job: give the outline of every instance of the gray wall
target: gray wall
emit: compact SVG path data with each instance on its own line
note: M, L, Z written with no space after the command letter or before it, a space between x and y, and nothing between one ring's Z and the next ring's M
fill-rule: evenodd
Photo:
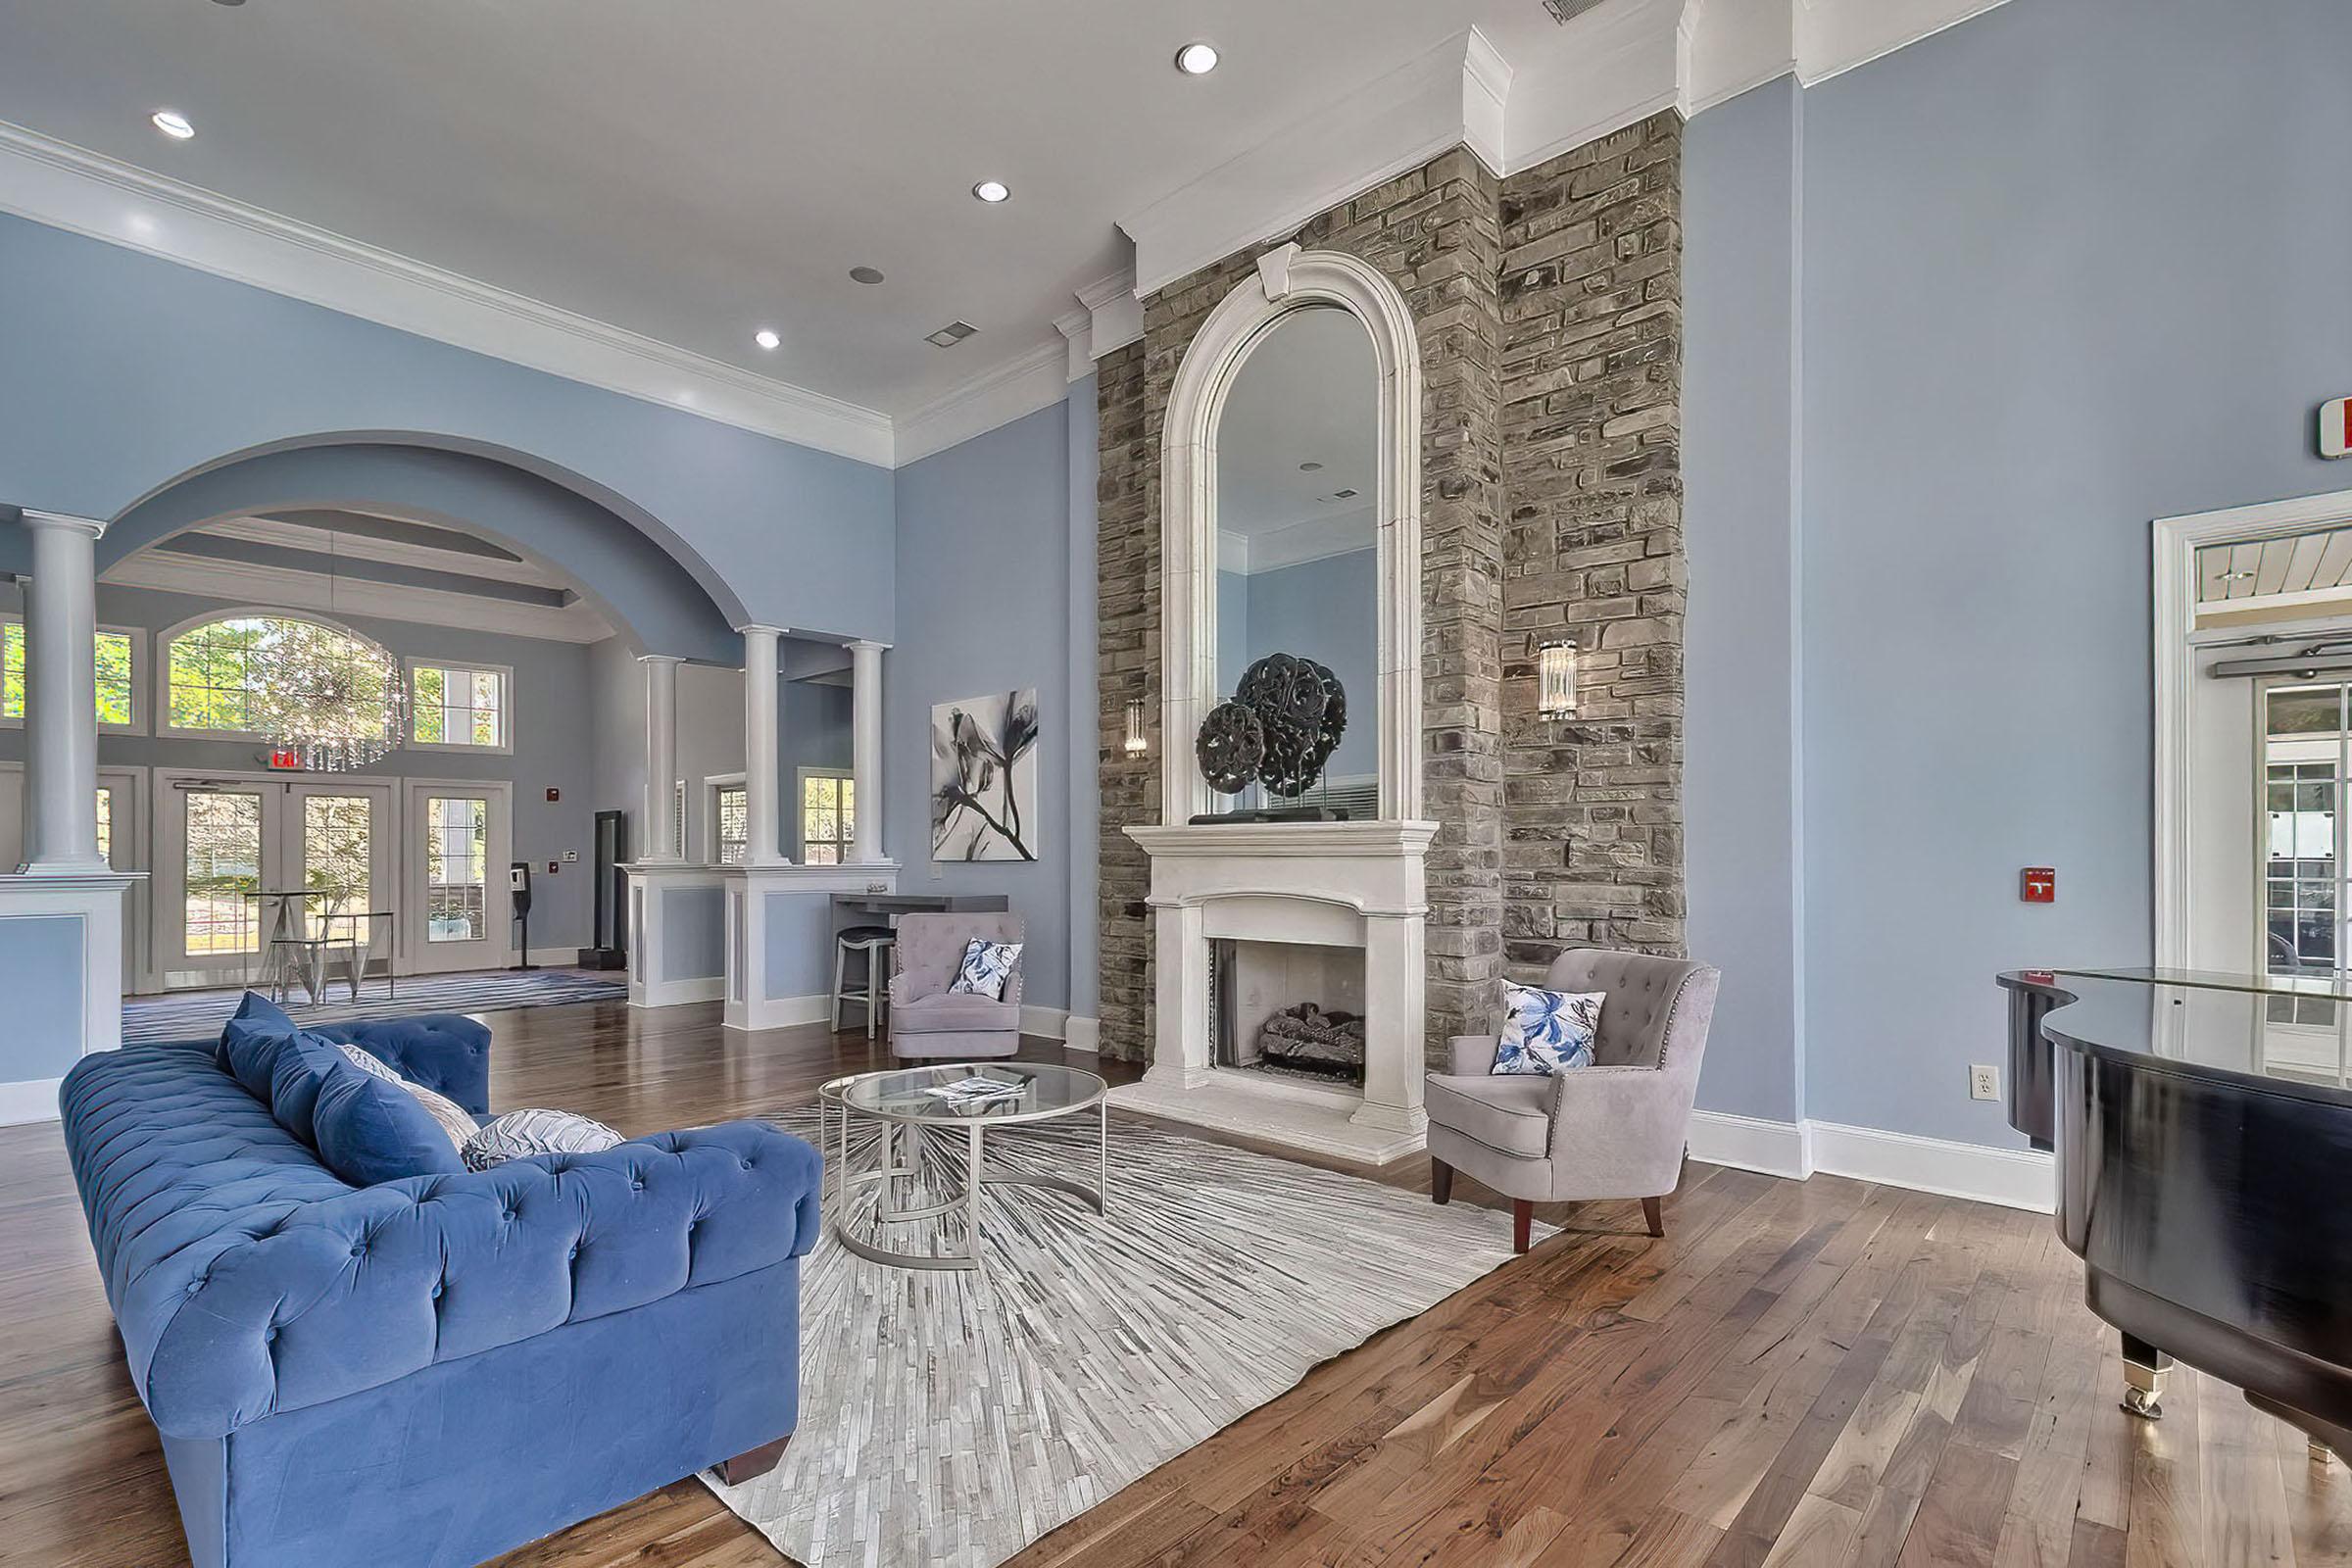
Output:
M1064 407L1067 470L1067 660L1070 713L1067 907L1074 913L1069 923L1069 1011L1076 1017L1095 1019L1099 1001L1098 933L1095 915L1099 866L1101 761L1102 755L1097 653L1099 605L1097 497L1100 459L1096 377L1092 373L1071 384Z
M1774 658L1783 596L1740 566L1783 558L1769 501L1732 493L1736 481L1780 488L1784 462L1731 418L1760 394L1754 341L1708 342L1723 331L1771 334L1770 320L1740 320L1736 292L1778 288L1722 274L1721 246L1774 258L1787 220L1748 184L1772 178L1775 111L1752 93L1694 122L1688 167L1691 331L1692 935L1724 943L1727 1005L1778 958L1737 930L1785 906L1777 870L1760 870L1761 908L1743 907L1733 845L1779 831L1777 708L1793 671L1801 744L1803 997L1765 1010L1802 1020L1804 1112L1815 1119L2013 1146L1999 1105L1966 1098L1967 1064L2002 1060L2005 1015L1990 974L2021 963L2145 962L2151 948L2149 523L2152 517L2346 487L2352 474L2313 455L2313 412L2352 368L2352 297L2342 285L2352 208L2341 196L2342 148L2352 144L2352 39L2336 0L2217 7L2189 0L2017 0L1804 93L1799 129L1801 359L1798 650ZM1725 714L1751 698L1764 705L1765 805L1750 799L1749 759L1726 754ZM1772 1073L1745 1071L1709 1063L1709 1103L1772 1106ZM2058 903L2022 906L2016 874L2027 863L2058 867ZM1758 669L1732 671L1732 651L1750 647Z
M106 519L193 468L262 445L335 432L421 432L466 449L513 453L686 542L740 606L757 621L888 639L892 632L891 474L886 470L516 366L17 218L0 215L0 334L9 374L0 377L0 502ZM0 526L0 569L22 569L28 548L21 529Z
M1049 1008L1068 1006L1071 830L1068 756L1075 735L1093 744L1094 710L1074 711L1069 691L1067 413L1057 404L898 470L899 644L886 656L885 832L905 891L1004 893L1026 922L1024 1002ZM935 864L929 852L929 723L932 705L1025 687L1037 688L1040 713L1038 861Z
M335 616L398 655L504 664L514 668L513 755L397 749L366 770L386 777L508 780L514 784L514 858L534 862L533 952L549 954L586 944L592 916L592 737L577 718L591 701L590 650L582 645L361 616ZM155 644L150 636L142 669L147 735L102 732L98 750L102 767L257 769L266 763L256 743L159 736L156 728ZM209 598L101 584L97 600L100 622L157 632L196 616L244 608ZM0 760L22 760L25 741L23 729L0 729ZM545 865L575 849L582 858L551 878ZM169 803L152 791L151 808L160 812ZM561 801L546 802L547 788L558 788Z

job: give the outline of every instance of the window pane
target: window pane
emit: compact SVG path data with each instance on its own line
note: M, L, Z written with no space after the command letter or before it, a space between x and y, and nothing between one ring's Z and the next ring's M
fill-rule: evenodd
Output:
M370 802L364 796L312 796L304 799L303 884L309 895L305 900L306 924L312 937L365 935L365 922L346 920L330 922L329 916L368 910L372 829Z
M820 864L832 865L841 863L837 845L811 843L806 847L805 862L811 865Z
M847 841L854 837L855 805L853 780L838 780L839 792L839 832L842 840Z
M425 844L426 867L427 938L433 942L481 940L486 934L488 802L483 798L434 796L427 800Z
M183 936L185 952L191 956L214 954L251 954L259 950L255 903L243 895L259 889L262 804L258 795L192 792L183 796L185 824Z
M112 864L112 821L113 790L106 786L100 786L96 792L98 851L102 860Z
M2273 737L2337 733L2341 729L2339 686L2274 689L2267 694L2268 715L2268 733Z
M96 636L96 678L98 718L101 723L126 725L132 721L134 693L132 666L133 653L131 636L124 633L100 631Z
M718 851L720 864L741 864L748 855L748 791L739 787L722 787L716 793Z
M0 627L0 717L21 718L24 715L24 635L22 623L10 622Z

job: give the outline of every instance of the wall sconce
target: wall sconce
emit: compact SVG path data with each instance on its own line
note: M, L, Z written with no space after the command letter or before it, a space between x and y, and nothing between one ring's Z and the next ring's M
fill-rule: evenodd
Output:
M1544 642L1533 647L1538 678L1538 713L1544 719L1554 720L1574 715L1577 706L1577 671L1578 646L1573 638Z
M1142 756L1150 750L1145 727L1145 705L1142 699L1129 699L1125 706L1125 734L1123 750L1130 757Z

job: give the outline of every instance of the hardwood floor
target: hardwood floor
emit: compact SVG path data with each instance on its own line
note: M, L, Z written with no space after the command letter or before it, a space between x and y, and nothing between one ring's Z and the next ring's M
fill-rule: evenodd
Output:
M1021 1568L1477 1564L1507 1568L1663 1568L1677 1564L2015 1568L2352 1564L2352 1474L2309 1463L2300 1435L2247 1407L2234 1390L2178 1367L2160 1424L2125 1416L2115 1340L2080 1304L2080 1269L2043 1217L1826 1177L1802 1184L1693 1164L1652 1242L1634 1202L1538 1208L1568 1230L1432 1310L1315 1371L1299 1386L1014 1558ZM77 1568L165 1568L186 1562L161 1455L115 1339L54 1123L0 1132L0 1562ZM886 1064L861 1039L816 1028L725 1036L714 1004L634 1015L617 1004L494 1015L493 1104L577 1108L634 1134L802 1104L833 1074ZM761 1568L778 1554L690 1480L501 1559L503 1568ZM1408 1187L1427 1183L1418 1159L1368 1174ZM1453 1200L1499 1202L1464 1179Z

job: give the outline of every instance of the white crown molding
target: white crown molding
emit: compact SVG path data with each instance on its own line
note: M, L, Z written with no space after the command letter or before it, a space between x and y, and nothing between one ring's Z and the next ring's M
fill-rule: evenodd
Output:
M1063 338L1065 347L1065 381L1074 383L1092 372L1094 353L1092 347L1092 312L1082 307L1055 318L1054 325Z
M1377 526L1371 517L1374 508L1369 505L1335 514L1315 515L1281 526L1255 530L1245 538L1246 551L1240 570L1248 574L1266 572L1377 548ZM1220 531L1220 551L1228 537L1239 537Z
M1144 297L1214 261L1266 239L1287 236L1310 219L1351 197L1467 141L1466 127L1474 103L1484 121L1495 82L1494 50L1472 29L1455 34L1384 76L1305 115L1273 136L1122 220L1119 225L1137 244L1135 293ZM1484 48L1477 68L1470 65L1474 36Z
M315 572L184 556L150 548L132 555L105 570L103 585L134 587L286 609L366 616L581 644L603 641L614 631L585 599L562 608L515 604L429 588L330 578Z
M1685 0L1619 0L1557 29L1556 45L1519 64L1505 117L1505 173L1531 168L1679 104L1684 54L1681 31Z
M6 122L0 122L0 210L462 348L790 442L887 466L892 460L892 422L884 414L782 382L160 175Z
M511 561L353 534L335 534L331 547L323 530L255 515L217 519L189 531L194 533L301 550L309 553L402 565L546 588L569 588L573 579L528 561Z
M1090 314L1092 323L1090 353L1096 360L1129 343L1140 340L1144 334L1143 312L1133 268L1127 268L1080 288L1076 296Z
M894 466L902 466L942 451L1063 400L1068 392L1069 346L1059 340L1038 347L956 387L897 419L894 446Z
M1794 31L1797 76L1808 87L1882 58L2001 5L2006 0L1787 0L1795 7Z
M1464 37L1462 139L1490 170L1500 171L1506 167L1506 105L1515 74L1513 68L1480 29L1473 25Z

